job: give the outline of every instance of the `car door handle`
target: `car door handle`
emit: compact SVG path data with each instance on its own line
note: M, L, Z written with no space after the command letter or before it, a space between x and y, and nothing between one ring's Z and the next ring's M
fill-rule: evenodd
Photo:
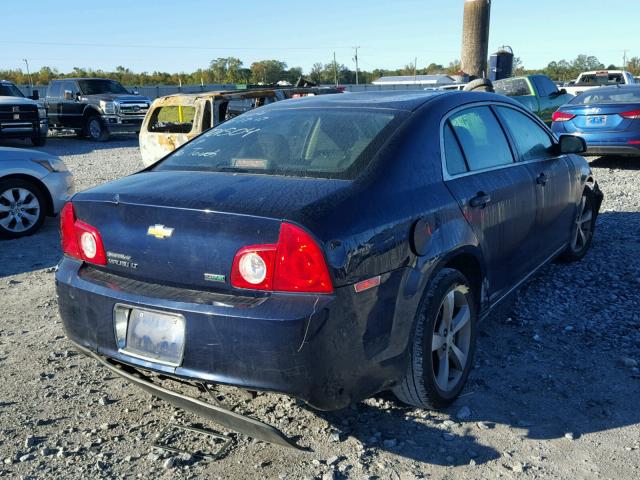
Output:
M548 178L543 171L542 173L540 173L536 179L536 183L540 185L545 186L548 180Z
M490 196L486 194L483 192L478 192L476 196L470 199L469 203L471 207L475 207L484 208L491 200Z

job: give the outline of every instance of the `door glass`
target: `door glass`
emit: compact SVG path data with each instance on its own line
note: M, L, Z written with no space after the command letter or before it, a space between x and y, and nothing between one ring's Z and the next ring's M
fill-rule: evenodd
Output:
M444 127L444 150L447 170L450 175L454 175L466 172L467 170L465 160L457 140L449 123L446 123Z
M514 140L518 151L523 161L548 158L553 156L552 148L553 144L549 135L535 122L525 115L512 108L502 107L497 107L498 110Z
M507 165L513 163L513 157L507 140L495 116L489 107L483 106L465 110L452 116L449 121L461 145L470 171L480 170L502 165Z

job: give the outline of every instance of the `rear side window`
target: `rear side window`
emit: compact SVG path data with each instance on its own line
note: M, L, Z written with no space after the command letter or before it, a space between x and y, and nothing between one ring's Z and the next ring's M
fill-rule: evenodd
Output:
M402 112L387 110L302 108L291 109L262 107L233 118L209 130L167 157L156 166L155 170L226 171L234 172L309 177L353 179L362 171L406 115Z
M162 106L153 110L148 126L148 131L152 132L175 133L188 133L192 130L195 113L195 107L191 106Z
M447 170L450 175L454 175L467 172L467 168L464 157L454 133L449 123L446 123L444 127L443 137L444 143L444 150Z
M528 82L525 78L514 78L512 79L504 79L493 82L493 87L496 93L499 93L508 96L526 96L533 95Z
M449 121L462 148L470 171L481 170L497 166L506 165L513 163L513 157L507 140L495 116L489 107L483 106L468 109L451 116Z
M539 125L524 114L511 108L503 107L496 107L500 114L513 139L517 149L523 161L548 158L553 156L552 146L553 142L549 136Z

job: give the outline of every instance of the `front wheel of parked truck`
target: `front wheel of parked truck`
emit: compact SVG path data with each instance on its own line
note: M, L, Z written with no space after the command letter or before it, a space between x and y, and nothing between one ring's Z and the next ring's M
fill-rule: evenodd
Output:
M460 393L469 375L474 356L477 319L477 309L470 282L457 270L445 268L440 271L429 284L426 295L418 312L417 312L407 371L404 378L393 390L398 399L407 404L424 408L441 408L450 405Z
M85 124L85 135L89 137L93 141L103 142L109 139L109 132L101 118L97 115L94 114L87 117Z

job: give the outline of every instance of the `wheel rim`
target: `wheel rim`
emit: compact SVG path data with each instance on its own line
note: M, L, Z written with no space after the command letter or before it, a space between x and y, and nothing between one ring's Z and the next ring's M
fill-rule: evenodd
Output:
M90 136L94 138L98 138L100 136L102 128L101 127L99 120L96 119L92 119L89 124L89 130Z
M585 248L589 240L592 233L592 223L593 213L590 204L587 200L587 196L583 194L578 210L578 214L576 217L574 232L572 236L571 247L574 252L578 252Z
M40 204L36 196L30 191L24 188L10 188L0 194L0 225L6 230L16 233L23 232L29 229L37 222L40 215Z
M432 355L433 374L437 385L440 390L447 392L454 390L463 375L468 360L471 341L471 310L466 296L467 288L459 284L446 294L440 306L434 327L431 347Z

